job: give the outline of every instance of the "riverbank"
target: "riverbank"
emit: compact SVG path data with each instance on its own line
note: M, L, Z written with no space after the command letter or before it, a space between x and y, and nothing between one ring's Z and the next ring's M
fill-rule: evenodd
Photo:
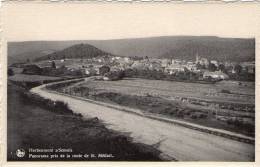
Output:
M85 160L102 161L104 160L109 161L133 161L157 161L162 160L160 157L160 152L153 147L148 145L133 142L131 137L126 134L107 129L103 123L98 120L98 118L87 119L82 117L78 114L65 114L61 112L56 112L42 106L38 105L31 100L25 98L21 95L26 90L8 82L8 153L7 157L9 161L14 161L21 160L25 161L32 160L38 161L49 160L73 160L77 160L81 161ZM29 152L29 149L37 149L35 148L72 150L72 152L65 152L72 157L68 158L56 157L40 157L41 153L33 153ZM18 158L15 153L17 149L24 149L26 153L24 158ZM86 155L82 157L79 155ZM91 157L90 155L96 155Z

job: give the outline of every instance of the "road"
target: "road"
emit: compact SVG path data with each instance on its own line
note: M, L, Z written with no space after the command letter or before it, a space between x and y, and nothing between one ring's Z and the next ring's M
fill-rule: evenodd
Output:
M122 132L130 132L130 136L137 142L148 144L153 144L157 145L159 150L163 152L166 156L172 157L180 161L254 161L254 145L240 142L222 137L213 135L172 124L139 116L137 115L95 104L89 102L58 94L46 91L40 87L32 88L31 91L40 95L43 97L55 100L65 101L73 111L77 113L81 113L84 117L97 117L107 124L107 128Z

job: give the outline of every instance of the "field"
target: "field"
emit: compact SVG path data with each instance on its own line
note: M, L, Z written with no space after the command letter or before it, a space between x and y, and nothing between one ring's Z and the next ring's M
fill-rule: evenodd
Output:
M79 68L87 64L92 64L94 63L90 60L86 59L66 59L66 61L60 60L53 60L55 63L56 67L60 67L64 65L65 66L69 68ZM50 68L52 61L49 61L46 60L38 62L35 64L38 65L40 67L44 67L49 66ZM96 61L95 64L98 64Z
M233 102L254 104L254 97L255 91L253 82L244 82L239 85L239 82L231 81L225 81L219 82L215 84L207 84L191 83L177 82L156 80L134 79L126 79L114 82L115 81L92 81L85 84L89 87L98 90L103 90L125 94L142 96L146 96L148 94L153 96L166 97L174 97L178 96L181 97L196 98L206 100L210 100L220 102ZM231 93L222 93L222 90L227 90ZM84 86L84 83L81 85Z
M9 80L17 82L37 82L50 81L54 81L62 79L61 77L53 77L49 76L35 75L20 74L16 74L16 75L8 77Z
M13 83L22 87L27 88L25 89L30 89L30 88L38 86L42 84L47 83L58 81L64 80L67 78L61 77L55 77L39 75L31 75L16 73L18 74L16 74L12 76L8 76L8 80Z
M211 127L228 130L252 136L254 136L255 119L254 100L254 83L248 82L223 81L215 84L205 84L193 83L175 82L155 80L135 79L126 79L118 81L104 81L90 80L62 88L55 88L61 92L71 94L109 103L125 106L142 110L141 111L171 118L183 120Z

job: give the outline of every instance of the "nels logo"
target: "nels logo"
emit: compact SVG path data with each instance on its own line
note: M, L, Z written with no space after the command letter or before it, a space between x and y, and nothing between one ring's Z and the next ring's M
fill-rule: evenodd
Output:
M25 151L22 149L17 149L16 153L17 157L21 158L25 156Z

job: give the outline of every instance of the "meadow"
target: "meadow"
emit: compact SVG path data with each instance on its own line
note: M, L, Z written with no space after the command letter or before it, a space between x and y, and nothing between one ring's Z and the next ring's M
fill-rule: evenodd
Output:
M175 97L177 96L182 97L195 98L203 100L211 101L222 102L243 103L254 104L255 94L255 86L253 82L224 81L218 82L215 84L204 84L196 83L178 82L170 81L154 80L150 80L133 78L125 78L127 79L116 81L93 81L81 84L81 86L87 85L87 87L102 91L103 90L125 94L143 96L149 95L161 97Z
M158 114L165 117L187 121L210 127L228 130L252 136L254 136L255 119L254 88L254 82L244 82L224 81L213 84L207 84L180 82L153 80L149 80L134 78L127 78L119 81L109 81L89 80L73 85L57 89L58 91L95 100L142 110L145 113Z
M8 79L12 81L23 82L37 82L50 81L54 81L62 79L61 77L53 77L49 76L35 75L19 74L17 74L13 76L9 76Z

